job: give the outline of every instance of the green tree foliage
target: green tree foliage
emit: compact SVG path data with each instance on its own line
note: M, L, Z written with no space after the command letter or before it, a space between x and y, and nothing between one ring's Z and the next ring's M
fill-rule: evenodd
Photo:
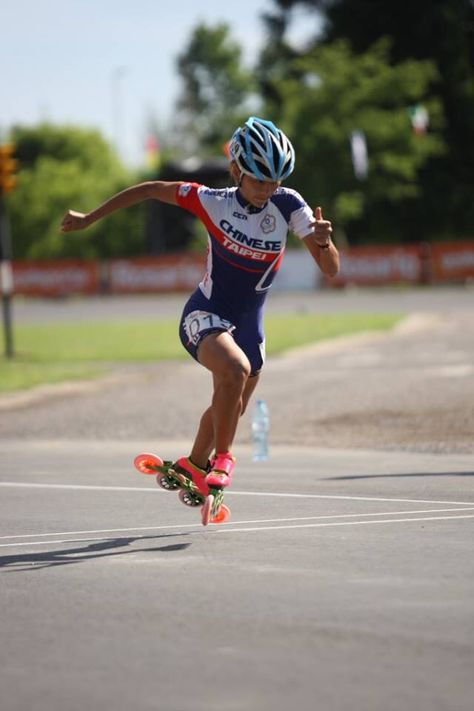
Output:
M14 127L11 137L16 146L20 165L18 186L9 197L9 208L12 226L13 253L15 259L37 259L80 256L90 258L139 253L144 251L145 216L143 206L120 212L82 232L63 235L58 231L62 215L69 209L86 212L98 205L108 197L133 182L133 178L123 167L111 148L97 131L43 124L34 128Z
M383 222L387 207L400 205L401 201L418 197L420 192L418 171L430 156L441 153L444 145L438 131L442 124L442 112L438 100L429 97L429 86L437 74L431 62L406 61L392 67L387 61L390 48L388 41L382 40L363 55L354 55L345 41L317 48L294 61L293 73L298 73L298 78L286 80L283 85L285 99L280 111L280 120L292 138L297 156L296 170L291 183L326 207L327 212L340 228L351 226L351 234L355 236L362 227L366 238L380 239L382 229L384 237L400 240L399 224L388 225ZM354 130L363 131L368 146L369 170L367 179L362 181L355 178L349 138ZM422 100L429 107L433 128L429 135L416 136L412 129L408 107Z
M178 58L178 70L183 82L182 94L179 100L176 121L182 144L190 151L198 150L202 153L213 154L222 154L222 145L230 139L229 132L240 123L247 114L246 106L251 96L254 86L251 72L242 66L242 48L231 38L229 26L225 22L212 27L200 24L194 28L188 45Z
M408 58L431 59L438 68L436 89L442 100L445 116L444 135L448 148L445 154L429 162L422 177L424 196L420 209L428 218L431 228L455 229L460 233L474 229L474 3L470 0L415 0L406 4L390 0L377 1L377 13L366 0L338 0L328 10L328 42L340 37L347 37L355 51L362 54L379 36L392 36L391 62L397 62Z
M396 0L289 0L273 0L273 13L269 13L269 22L280 26L283 35L291 25L293 10L304 9L323 19L322 32L312 40L314 45L329 44L341 39L347 40L355 54L362 55L382 37L389 37L391 42L388 62L394 65L406 60L429 60L437 67L437 74L432 89L440 98L445 119L442 133L447 147L443 154L435 155L420 168L421 193L417 201L406 204L407 222L424 234L448 236L468 234L474 231L474 104L474 2L470 0L412 0L408 4ZM430 117L428 132L432 130L434 116ZM271 94L267 92L268 101L272 100Z
M267 36L265 44L261 51L256 70L256 75L261 94L265 101L266 111L273 115L278 114L279 108L284 98L284 80L290 78L292 73L293 61L300 53L290 46L286 38L286 33L289 23L286 13L279 14L263 13L263 19L266 29Z

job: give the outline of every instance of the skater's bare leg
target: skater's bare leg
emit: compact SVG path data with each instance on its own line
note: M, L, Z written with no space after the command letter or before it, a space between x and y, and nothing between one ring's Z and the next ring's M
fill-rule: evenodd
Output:
M204 455L208 456L214 445L215 452L226 452L230 450L235 434L238 421L244 406L244 396L251 369L248 358L229 333L225 332L209 335L200 345L198 356L200 363L213 372L214 390L211 408L202 417L197 438L197 444L193 455L203 463ZM246 401L257 384L253 382L246 394Z
M203 414L201 418L190 456L192 460L195 464L203 469L205 469L214 446L214 430L212 418L212 409L210 406Z
M203 341L199 349L198 356L200 362L213 373L214 389L212 403L212 419L214 430L216 452L226 452L230 450L235 434L238 422L242 409L242 397L251 369L250 363L247 357L228 332L221 332L209 336Z
M213 423L212 406L203 413L201 418L198 430L190 456L193 462L201 468L205 468L213 450L215 449L214 425ZM247 379L242 396L242 403L241 416L245 412L248 402L257 385L259 378L258 374Z

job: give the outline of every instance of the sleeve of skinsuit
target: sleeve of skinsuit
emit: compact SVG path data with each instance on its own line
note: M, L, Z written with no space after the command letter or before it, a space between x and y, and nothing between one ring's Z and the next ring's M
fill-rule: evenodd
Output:
M176 194L177 204L181 207L194 214L200 217L202 208L201 202L199 198L199 190L206 187L198 183L193 183L185 182L177 187Z
M280 188L275 195L273 201L278 207L285 219L290 230L298 237L302 239L310 234L313 229L314 215L312 210L304 199L297 191L287 188Z

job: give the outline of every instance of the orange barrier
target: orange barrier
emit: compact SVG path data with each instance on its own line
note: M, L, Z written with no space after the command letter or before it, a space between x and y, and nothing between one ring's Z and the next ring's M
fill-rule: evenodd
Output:
M88 294L109 293L114 294L192 292L201 280L205 271L205 255L184 254L111 260L107 262L99 262L78 260L16 261L12 263L13 269L14 293L32 296L64 296L72 294ZM376 286L400 283L414 284L425 283L446 283L474 279L474 241L450 243L421 243L417 245L405 246L354 247L341 251L341 269L336 277L323 281L328 287L343 287L347 285ZM299 262L288 259L286 263L287 267L297 269ZM297 274L296 279L287 279L288 284L299 283Z
M431 246L431 260L432 280L435 282L443 282L464 281L474 278L474 241L451 243L450 242L434 243Z
M109 293L161 293L193 290L202 279L205 271L205 259L203 255L184 254L182 255L166 255L159 257L144 257L129 259L116 259L109 262L106 271L106 277Z
M409 283L414 284L422 282L424 273L422 255L419 245L415 246L372 246L354 247L340 251L340 270L337 276L326 281L329 286L340 287L349 284L373 286L397 283Z
M86 261L76 260L16 261L12 262L13 270L14 293L32 296L52 296L57 297L72 294L91 294L100 292L100 266L99 262Z

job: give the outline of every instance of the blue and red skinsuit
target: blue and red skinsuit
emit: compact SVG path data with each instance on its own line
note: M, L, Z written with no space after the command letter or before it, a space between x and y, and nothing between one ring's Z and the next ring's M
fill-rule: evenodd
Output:
M177 190L178 204L195 215L207 228L209 241L206 274L184 308L180 329L180 338L185 348L196 360L199 343L209 333L226 330L231 332L236 342L246 354L251 364L252 374L256 374L262 367L265 357L265 340L263 326L263 310L266 296L283 258L288 232L290 228L300 239L312 233L313 211L296 191L280 186L262 209L256 208L247 203L238 188L214 189L195 183L182 183Z

